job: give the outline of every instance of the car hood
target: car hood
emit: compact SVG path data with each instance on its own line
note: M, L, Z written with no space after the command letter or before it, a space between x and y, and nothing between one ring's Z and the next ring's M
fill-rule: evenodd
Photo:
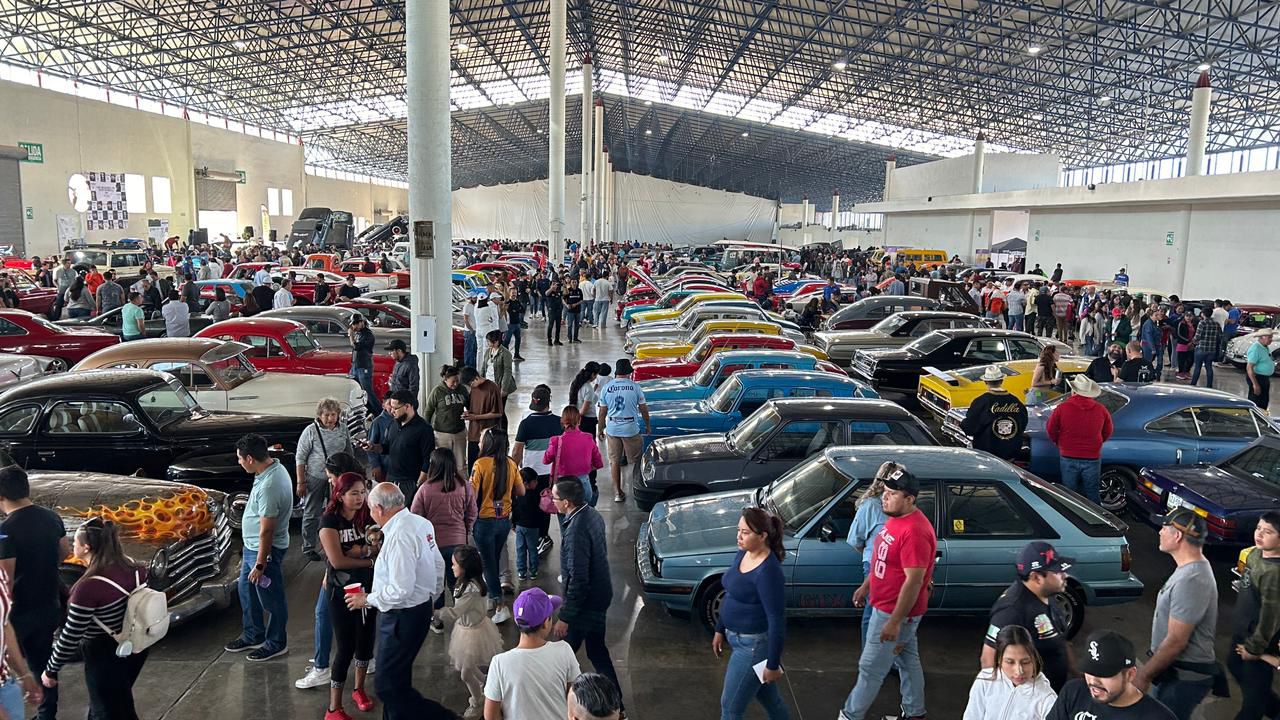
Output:
M359 395L359 386L351 378L319 375L304 375L276 372L262 372L229 391L235 395L256 394L260 399L273 401L272 407L277 409L281 406L305 406L311 409L305 415L311 418L315 413L316 398L332 397L344 404L350 404L353 395Z
M145 546L159 547L212 530L224 498L223 493L174 482L99 473L45 471L29 473L33 503L57 511L71 532L91 516L114 520L120 528L122 542L129 550ZM144 561L151 559L149 554L138 557Z
M858 351L869 359L881 362L888 360L908 360L914 357L913 353L904 349L887 349L879 350L870 349Z
M696 385L689 378L672 378L670 379L659 379L642 381L638 383L645 396L646 401L650 403L688 398L688 393L697 393L701 390L709 390L711 389Z
M723 433L702 433L698 434L658 439L653 443L653 451L659 463L667 464L729 459L737 457L737 453L731 450Z
M891 335L871 330L840 330L824 332L819 334L831 347L874 347L882 345L891 339Z
M652 510L649 523L654 551L663 558L679 555L701 555L721 552L732 553L737 551L736 536L738 523L742 509L754 502L755 490L711 494L662 502Z
M255 433L264 435L269 443L285 440L293 443L306 426L314 422L314 417L296 417L290 416L211 412L197 418L182 419L168 424L161 429L161 435L177 438L189 437L228 436L238 440L242 434Z
M704 401L700 400L670 400L651 406L650 411L651 418L655 423L660 420L669 420L675 418L685 418L709 412Z
M1208 504L1229 512L1270 510L1280 507L1280 498L1260 483L1240 478L1217 467L1205 465L1175 465L1146 468L1151 475L1186 489L1178 493L1181 497L1197 504L1202 500ZM1187 490L1200 497L1188 497Z

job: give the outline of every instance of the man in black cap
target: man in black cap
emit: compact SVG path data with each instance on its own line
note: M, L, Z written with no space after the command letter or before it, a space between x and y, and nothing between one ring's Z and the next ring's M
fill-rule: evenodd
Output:
M420 385L420 374L417 356L409 352L407 345L402 339L395 339L388 344L387 349L396 363L393 367L389 380L389 391L405 390L415 398L414 403L416 408Z
M1148 661L1139 669L1135 684L1171 709L1180 720L1187 720L1213 687L1215 678L1226 679L1216 660L1214 641L1218 612L1218 590L1212 567L1202 551L1208 532L1205 519L1186 507L1179 507L1164 515L1159 536L1159 549L1174 559L1176 568L1159 592L1152 624L1152 637Z
M348 376L355 380L366 390L367 404L371 416L376 416L380 411L373 386L373 355L375 338L362 314L355 314L348 329L348 337L352 350L352 365Z
M1072 658L1066 636L1066 622L1050 598L1066 589L1067 571L1075 561L1059 555L1050 543L1034 540L1020 551L1016 564L1018 579L1001 595L993 606L981 656L981 667L994 669L996 662L996 639L999 632L1008 625L1019 625L1028 631L1043 662L1043 672L1055 691L1061 691L1071 673Z
M521 468L531 468L538 476L537 490L549 488L556 479L551 477L552 466L541 461L549 446L551 438L563 434L560 416L550 412L551 390L548 385L539 384L532 390L529 408L530 414L524 417L518 425L511 453L511 458L516 458ZM550 515L543 513L537 548L539 555L549 551L553 542L549 534Z
M1123 636L1111 630L1097 630L1085 640L1085 650L1080 659L1080 668L1084 675L1082 679L1073 679L1065 684L1046 720L1176 720L1176 716L1158 701L1144 694L1134 683L1137 671L1134 645Z
M992 454L1006 460L1013 460L1021 451L1023 434L1027 426L1028 416L1025 404L1003 388L1004 374L997 365L987 367L981 378L988 390L973 401L961 423L961 430L972 439L972 447Z

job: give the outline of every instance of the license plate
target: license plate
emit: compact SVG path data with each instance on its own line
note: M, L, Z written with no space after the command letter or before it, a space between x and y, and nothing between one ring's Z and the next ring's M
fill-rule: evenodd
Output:
M1189 506L1189 504L1174 493L1170 492L1167 498L1166 505L1169 510L1173 510L1180 507Z

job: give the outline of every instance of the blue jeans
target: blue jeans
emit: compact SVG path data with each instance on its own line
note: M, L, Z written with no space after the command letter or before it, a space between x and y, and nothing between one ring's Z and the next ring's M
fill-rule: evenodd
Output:
M594 317L598 326L603 327L607 319L609 303L607 300L601 301L597 300L595 303Z
M515 526L516 540L516 564L517 572L521 575L532 575L538 573L539 559L537 548L541 528L531 527Z
M581 311L571 311L565 310L564 314L568 327L567 335L570 342L578 340L581 321Z
M330 618L328 597L329 591L326 586L322 586L319 592L314 612L315 632L313 665L317 669L324 669L329 668L333 635L333 628Z
M582 304L580 310L582 314L582 319L584 323L589 324L593 323L594 319L593 313L594 307L594 302L588 298Z
M862 642L864 647L867 641L870 621L872 616L873 606L867 601L864 605L860 625ZM870 563L863 560L862 565L864 579L870 577Z
M363 368L353 367L349 370L348 377L355 380L366 391L367 407L370 417L376 417L382 412L381 405L381 400L377 398L373 385L371 368Z
M511 340L514 338L515 344L513 353L516 358L520 356L522 333L522 329L519 323L509 323L503 338L502 343L504 347L508 347Z
M1100 459L1080 459L1065 457L1060 457L1060 465L1061 483L1070 489L1086 497L1095 503L1100 503L1099 485L1101 464Z
M242 612L242 640L251 645L263 644L269 650L278 650L287 647L287 602L282 564L288 549L272 547L269 562L265 563L264 577L270 578L270 586L265 588L249 582L248 575L257 562L258 552L244 548L238 588ZM263 613L270 615L264 628Z
M85 318L90 316L91 312L89 309L81 308L68 308L68 317L73 319L78 318Z
M475 330L466 330L464 333L464 343L463 366L476 367L477 351L477 340Z
M721 720L738 720L744 717L747 708L753 699L758 699L770 720L786 720L790 717L786 704L782 699L776 682L761 684L752 666L768 658L768 633L742 634L726 629L725 635L731 648L731 653L726 671L721 700Z
M1196 385L1199 379L1201 369L1202 365L1207 375L1206 383L1206 387L1213 387L1214 370L1212 364L1216 354L1212 351L1203 351L1196 349L1193 354L1192 374L1190 382L1191 385Z
M901 715L912 717L925 716L924 678L917 643L917 633L920 617L905 619L901 624L897 640L891 643L881 642L880 635L891 614L874 608L860 657L856 683L846 700L840 715L841 720L863 720L876 698L891 667L896 667L899 672L902 696Z
M1144 344L1142 350L1144 360L1152 364L1155 370L1157 379L1161 376L1164 364L1164 356L1163 349Z
M1010 313L1009 318L1009 325L1011 330L1022 331L1024 327L1025 315L1021 314L1015 315Z
M22 687L16 680L12 678L0 686L0 709L12 720L22 720L26 717ZM38 669L32 668L33 673L43 672Z
M577 477L582 484L584 492L584 500L586 504L592 507L596 506L597 499L589 474L584 474Z
M1194 710L1203 700L1211 689L1213 682L1211 678L1198 681L1188 681L1174 680L1151 685L1150 696L1162 703L1180 720L1189 720Z
M499 573L499 561L505 549L505 544L512 528L510 519L480 518L475 524L473 533L476 546L481 556L483 567L483 573L488 596L491 600L499 601L502 596Z

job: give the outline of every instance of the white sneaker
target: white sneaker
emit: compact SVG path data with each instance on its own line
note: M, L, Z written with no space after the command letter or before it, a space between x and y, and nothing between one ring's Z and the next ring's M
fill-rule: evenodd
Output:
M330 671L328 668L318 669L311 665L303 677L295 681L295 687L299 689L309 689L329 684L330 680Z
M376 666L376 658L371 658L368 665L366 669L366 674L370 675L374 674Z
M509 608L504 605L499 608L495 613L492 619L495 624L501 624L512 619L513 616Z

